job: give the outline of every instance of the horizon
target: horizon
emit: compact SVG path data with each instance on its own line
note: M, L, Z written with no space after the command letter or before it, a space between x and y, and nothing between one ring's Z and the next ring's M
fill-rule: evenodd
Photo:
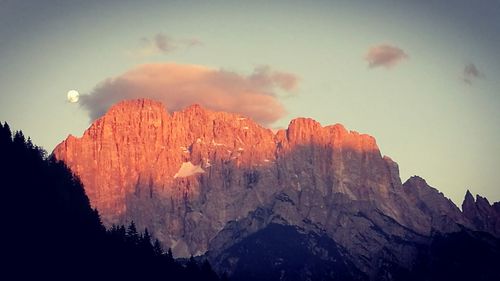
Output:
M56 1L0 1L0 121L7 121L13 130L20 130L49 152L69 135L81 136L95 118L117 101L133 98L158 98L170 113L194 102L215 111L234 109L270 129L282 128L297 117L312 118L324 126L338 123L353 131L374 136L382 154L390 157L399 164L402 182L414 175L420 176L460 207L467 190L489 199L490 203L500 200L500 190L495 175L500 165L500 94L500 57L496 54L500 46L500 2L491 0L479 2L460 0L450 6L445 0L431 3L394 3L388 0L375 1L313 1L231 3L216 1L210 4L185 1L135 3L131 1L87 1L83 3ZM80 91L79 101L65 101L69 90Z

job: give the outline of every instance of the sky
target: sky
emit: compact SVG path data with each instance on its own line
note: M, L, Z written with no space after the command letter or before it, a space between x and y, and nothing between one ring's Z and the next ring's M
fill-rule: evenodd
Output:
M110 105L122 99L146 97L162 100L171 113L195 102L212 109L246 114L268 128L283 128L295 117L312 117L324 125L340 123L349 129L374 136L383 154L398 162L403 182L412 175L420 175L460 206L466 190L488 197L491 202L500 200L500 184L497 179L500 161L500 0L434 0L406 1L398 0L334 1L150 1L0 0L0 121L7 121L13 129L20 129L49 152L70 134L81 136L92 120L103 114ZM81 93L78 103L69 103L65 94L73 88Z

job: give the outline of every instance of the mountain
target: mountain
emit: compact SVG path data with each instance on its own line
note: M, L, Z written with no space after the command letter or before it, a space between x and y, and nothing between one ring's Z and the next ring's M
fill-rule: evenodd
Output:
M310 118L298 118L291 121L288 127L275 133L240 115L207 110L197 105L169 114L160 102L141 99L120 102L109 109L105 115L94 122L81 138L70 136L54 149L54 157L65 162L81 180L92 205L99 211L106 226L134 221L141 229L145 227L178 257L206 255L218 270L237 277L248 264L242 252L249 253L248 247L259 247L259 243L268 247L262 249L280 264L293 265L292 252L288 253L273 241L273 233L290 239L287 245L297 244L299 240L307 244L297 248L299 252L307 252L311 260L319 259L332 266L316 268L318 276L310 275L312 262L291 271L302 276L301 280L410 280L423 256L427 257L435 238L465 231L485 231L498 236L492 222L499 219L497 206L466 200L468 208L463 212L441 193L418 177L412 177L403 184L400 179L398 165L388 157L382 156L373 137L348 130L339 124L324 127ZM335 268L344 268L347 275L334 275ZM274 274L285 269L273 266Z
M472 195L468 190L462 205L462 209L464 214L472 223L477 229L495 234L496 236L500 236L500 202L497 202L492 205L490 205L489 201L485 198L477 195L475 201Z

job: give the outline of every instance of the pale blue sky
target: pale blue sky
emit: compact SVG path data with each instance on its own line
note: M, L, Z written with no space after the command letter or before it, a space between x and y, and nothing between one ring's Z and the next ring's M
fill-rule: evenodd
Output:
M293 117L304 116L315 118L324 125L342 122L347 128L375 136L382 152L399 163L403 181L416 173L460 205L466 189L486 196L492 201L500 201L500 187L496 175L500 167L500 37L500 1L447 1L152 1L29 1L0 0L0 120L9 122L13 128L20 129L49 151L69 134L80 136L89 124L88 113L76 104L68 104L65 98L67 90L76 89L83 93L90 93L98 83L109 77L115 77L140 64L151 62L169 62L200 65L249 75L258 65L268 65L275 69L295 74L301 79L294 95L280 98L288 114L275 123L273 127L285 127ZM160 32L178 41L198 38L202 45L149 56L132 55L140 46L141 38L150 38ZM369 68L364 57L369 48L380 44L389 44L402 49L409 57L391 68ZM466 64L475 64L483 77L472 77L471 85L463 81L463 71Z

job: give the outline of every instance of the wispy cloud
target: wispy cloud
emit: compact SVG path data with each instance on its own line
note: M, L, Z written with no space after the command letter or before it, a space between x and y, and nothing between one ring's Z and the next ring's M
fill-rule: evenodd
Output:
M177 111L196 102L209 109L238 113L247 116L264 125L268 126L285 115L286 111L280 101L280 96L293 91L298 86L298 78L293 74L274 70L268 66L257 67L250 75L244 75L231 71L214 69L198 65L186 65L171 63L157 63L140 65L116 77L107 79L95 87L91 94L80 96L80 103L89 113L89 117L93 120L105 113L109 107L120 100L145 97L162 101L169 111Z
M464 67L462 75L462 80L466 83L470 85L472 84L474 80L484 77L484 74L478 70L478 69L474 63L469 63L464 66Z
M199 46L203 46L204 43L200 40L196 38L189 38L187 39L183 39L181 40L181 44L188 48L191 47Z
M278 87L290 93L293 93L293 91L297 85L298 79L294 74L284 72L274 71L271 67L267 65L263 65L255 68L253 73L248 78L255 86L260 85L259 87L263 87L267 88Z
M403 60L409 58L405 51L400 48L385 44L380 45L369 48L365 56L365 59L368 63L370 68L373 68L382 66L386 68L390 68L394 66Z
M139 40L139 46L135 48L129 52L132 56L145 57L152 56L162 54L169 54L175 51L203 45L202 41L196 38L179 39L175 39L163 33L158 33L150 37L144 37Z

